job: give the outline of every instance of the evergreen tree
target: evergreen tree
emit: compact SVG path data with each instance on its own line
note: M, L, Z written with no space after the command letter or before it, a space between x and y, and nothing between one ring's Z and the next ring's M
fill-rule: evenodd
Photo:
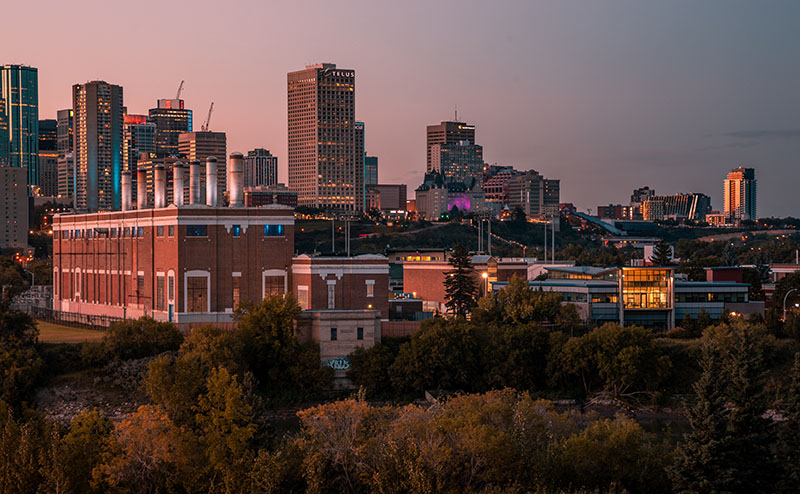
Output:
M675 462L668 470L676 493L726 492L731 481L731 473L727 467L725 451L729 448L730 438L727 432L727 423L726 398L723 391L723 379L718 349L711 342L705 342L699 364L703 373L694 385L695 401L688 409L688 417L692 431L686 435L685 440L678 448Z
M446 306L450 311L459 316L465 316L470 310L474 303L477 290L477 285L474 275L474 268L471 262L471 258L463 246L457 245L454 249L449 262L453 269L447 272L444 283L447 296Z
M783 474L779 484L779 492L789 493L795 492L800 484L800 353L796 353L786 400L784 413L785 419L781 424L779 435L778 448L779 460L783 470Z
M764 383L766 371L763 355L763 343L760 331L755 326L740 324L730 328L730 342L725 349L726 355L724 367L729 385L728 392L729 422L728 429L731 440L731 449L728 456L728 465L733 471L731 488L732 492L749 493L773 493L777 471L772 449L776 439L771 419L764 418L767 407L767 398L764 392Z
M650 259L654 266L669 266L674 264L672 260L672 250L669 244L668 244L662 239L655 244L653 254Z

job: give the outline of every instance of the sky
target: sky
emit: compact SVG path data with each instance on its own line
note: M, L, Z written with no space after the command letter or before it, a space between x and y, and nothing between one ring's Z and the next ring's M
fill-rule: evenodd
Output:
M265 147L279 157L279 180L287 180L287 120L286 73L325 61L356 71L356 117L366 124L366 152L379 157L380 183L408 183L410 194L421 182L426 165L425 127L454 116L476 125L476 139L488 163L507 164L561 180L561 199L584 210L611 203L627 203L633 189L648 184L660 194L700 191L711 196L714 209L722 209L722 181L729 169L742 165L756 168L759 216L800 216L800 2L792 1L550 1L387 1L141 0L135 2L39 0L5 5L0 63L22 63L39 68L40 118L54 118L58 109L71 107L71 84L98 79L123 86L128 113L145 113L161 98L173 98L181 80L186 80L183 95L198 130L214 101L210 130L227 132L229 152Z

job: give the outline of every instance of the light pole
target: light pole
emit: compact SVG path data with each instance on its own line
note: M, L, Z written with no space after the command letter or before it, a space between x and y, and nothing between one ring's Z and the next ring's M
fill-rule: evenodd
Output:
M786 302L789 294L793 292L798 290L797 288L793 288L786 292L786 293L783 300L783 321L785 324L786 320Z
M31 275L32 281L31 283L31 287L35 286L35 276L33 272L28 270L25 270L25 272Z
M481 275L484 280L485 286L485 290L484 295L487 296L488 296L488 274L487 272L483 272L482 275Z

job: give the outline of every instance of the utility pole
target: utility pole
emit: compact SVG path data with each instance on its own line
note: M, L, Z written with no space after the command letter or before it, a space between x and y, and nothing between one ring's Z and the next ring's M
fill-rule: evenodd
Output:
M332 254L335 254L335 215L334 217L332 213L331 220L332 224L331 237L332 250Z
M479 255L482 251L482 226L483 222L482 218L479 218L478 223L478 244L477 251Z
M552 262L555 263L555 246L554 242L555 234L555 223L553 219L553 221L551 235L551 243L552 241L551 248L551 254Z
M548 226L546 222L545 221L544 228L544 254L543 259L544 257L544 263L547 263L548 258L547 257L547 236Z
M488 234L487 238L488 246L488 253L490 257L492 254L492 249L491 228L491 217L489 217L487 221L488 227Z

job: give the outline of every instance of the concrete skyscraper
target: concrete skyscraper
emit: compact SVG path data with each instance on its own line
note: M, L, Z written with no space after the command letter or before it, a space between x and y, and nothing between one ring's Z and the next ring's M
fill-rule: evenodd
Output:
M102 81L93 81L73 86L75 183L74 202L77 210L92 211L121 209L120 185L123 150L123 87Z
M38 110L38 70L33 67L18 65L5 65L0 67L0 99L4 100L0 108L0 142L0 162L7 162L10 166L25 168L27 172L27 181L29 186L38 185L39 181L38 159L39 143L38 129L39 125Z
M358 147L355 117L355 70L337 69L335 64L326 64L308 66L303 70L289 73L287 77L288 89L288 154L289 188L298 193L298 205L337 210L344 212L357 212L363 210L363 148Z
M141 153L154 153L156 149L157 126L145 115L133 115L127 114L124 116L123 131L123 170L128 171L135 172L137 167L138 158Z
M427 137L426 141L427 153L427 165L426 172L430 173L435 170L433 163L436 158L431 148L435 145L454 145L464 141L475 144L475 127L459 121L444 121L439 124L427 126Z
M274 185L278 183L278 159L270 153L270 151L262 148L258 148L248 152L247 156L244 159L243 182L243 187L256 187Z
M183 133L193 132L193 117L192 110L184 108L184 101L181 99L158 99L157 108L153 108L149 110L149 116L151 121L156 124L157 131L155 141L155 153L160 156L177 156L179 153L179 147L178 136ZM218 156L219 159L223 158Z
M179 153L182 158L187 163L192 160L196 159L200 161L203 167L205 167L206 159L212 156L217 159L217 189L219 198L225 197L227 178L227 154L226 133L222 132L202 131L184 133L179 135ZM201 200L205 202L205 196L206 184L205 174L201 174Z
M74 112L71 108L57 111L57 139L58 167L58 196L66 198L70 198L74 197L75 184L74 155L74 129L73 116Z
M734 220L757 220L756 202L757 198L756 192L757 184L754 169L741 167L731 170L724 182L724 212L725 216Z
M58 195L58 159L57 144L58 140L57 133L57 120L53 119L39 120L39 186L33 188L34 195L51 197Z

